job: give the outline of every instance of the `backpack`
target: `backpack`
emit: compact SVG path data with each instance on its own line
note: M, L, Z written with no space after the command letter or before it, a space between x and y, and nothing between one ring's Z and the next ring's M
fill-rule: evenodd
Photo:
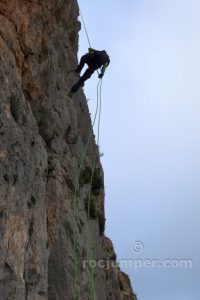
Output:
M103 65L106 63L109 65L110 61L110 59L106 51L104 50L102 51L96 51L94 52L94 56L97 61Z

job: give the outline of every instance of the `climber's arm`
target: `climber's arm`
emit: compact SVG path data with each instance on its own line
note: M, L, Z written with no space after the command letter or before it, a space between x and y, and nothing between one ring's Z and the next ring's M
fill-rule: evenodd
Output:
M103 78L105 71L108 65L108 63L106 63L102 66L101 71L100 75L99 73L99 78Z

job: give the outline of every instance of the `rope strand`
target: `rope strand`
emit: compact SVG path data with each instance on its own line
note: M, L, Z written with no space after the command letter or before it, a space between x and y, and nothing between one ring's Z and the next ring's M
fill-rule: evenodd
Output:
M92 169L90 184L90 190L88 204L88 210L87 214L88 218L88 250L89 260L93 259L92 258L92 249L93 245L92 236L92 229L90 217L91 206L92 186L97 157L98 157L99 142L100 132L101 108L102 102L101 96L102 84L102 79L100 79L97 85L97 101L95 114L89 134L88 138L79 167L76 174L76 180L74 196L73 201L73 259L74 263L73 270L74 275L73 292L73 300L77 300L77 243L76 220L77 196L77 194L80 187L79 182L80 174L86 157L87 151L93 131L94 126L98 115L98 125L97 146L97 151L96 151ZM92 300L94 292L94 277L93 270L89 265L89 281L88 300ZM80 8L80 14L88 42L90 48L92 48L84 17ZM98 108L100 104L100 109ZM99 74L98 69L97 72Z
M97 103L94 120L93 120L91 128L89 134L88 138L83 154L80 165L77 171L76 178L76 182L74 195L73 202L73 245L73 249L74 267L74 276L73 295L73 300L76 300L77 288L77 263L76 248L77 244L76 239L76 222L75 217L77 201L77 195L79 188L79 181L80 173L86 157L87 151L92 134L93 130L96 120L98 112L99 103L99 99L97 97Z
M86 24L84 20L84 17L80 8L79 7L80 14L82 21L82 22L84 26L84 28L86 35L89 45L90 49L91 47L92 49L91 44L88 32L86 26Z
M93 258L93 254L92 251L93 247L92 230L91 222L90 217L91 205L92 187L95 169L96 168L96 164L99 151L99 147L100 131L101 113L102 103L101 95L102 87L102 79L100 79L97 86L97 97L99 104L98 124L97 143L97 147L93 164L91 179L90 186L90 191L88 205L88 224L89 230L88 228L89 236L88 238L89 242L89 247L88 245L89 251L88 249L89 256L89 260L90 262ZM91 268L89 263L89 295L88 300L93 300L94 288L94 276L92 266Z

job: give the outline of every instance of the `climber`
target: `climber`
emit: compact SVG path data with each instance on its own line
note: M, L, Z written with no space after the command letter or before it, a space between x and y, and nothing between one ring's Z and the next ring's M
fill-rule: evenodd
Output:
M106 69L110 62L110 59L106 51L98 51L94 49L90 48L89 47L89 52L83 56L82 57L80 61L80 63L75 71L79 75L86 63L88 65L88 67L84 74L72 88L70 94L76 93L80 87L83 87L86 80L90 78L93 73L100 68L101 68L101 72L98 77L101 78L103 77Z

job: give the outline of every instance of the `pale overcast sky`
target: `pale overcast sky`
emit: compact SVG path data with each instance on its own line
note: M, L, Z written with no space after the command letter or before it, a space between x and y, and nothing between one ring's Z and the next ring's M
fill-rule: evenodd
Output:
M200 287L199 283L200 267L199 255L200 251L199 233L200 223L200 88L199 80L200 76L200 0L129 0L119 1L113 0L105 1L78 0L86 21L93 48L106 49L110 54L111 62L103 82L103 105L101 135L101 151L105 154L102 160L105 173L106 201L106 214L107 220L106 233L113 241L119 259L135 259L141 261L145 258L158 261L189 259L193 261L193 268L169 268L158 266L148 268L142 267L138 270L133 267L123 269L130 275L138 300L200 300ZM95 110L97 76L95 75L85 86L91 112ZM80 55L87 51L88 44L83 29L80 34ZM134 241L141 241L145 248L140 252L134 252L133 247Z

